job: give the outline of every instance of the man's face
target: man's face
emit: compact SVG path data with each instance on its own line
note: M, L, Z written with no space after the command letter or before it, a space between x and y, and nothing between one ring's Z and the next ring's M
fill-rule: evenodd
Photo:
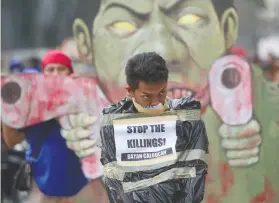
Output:
M160 103L164 105L167 94L167 82L153 83L148 83L141 81L140 81L137 89L133 91L129 88L128 89L129 93L134 97L136 102L142 106L144 107L147 106L155 106L159 104Z
M269 58L269 62L274 69L279 69L279 57L270 55Z
M124 71L125 63L129 57L142 52L154 51L160 54L167 62L169 71L168 97L179 98L182 96L192 95L199 99L203 105L207 104L209 99L208 92L208 83L207 76L212 63L224 53L226 49L223 30L221 30L219 20L211 0L111 0L107 0L102 2L101 8L94 22L93 41L94 61L98 75L102 81L101 85L105 90L110 100L116 101L124 96L125 76Z
M47 75L62 76L67 76L71 74L69 69L65 66L60 64L49 64L44 68L43 73Z

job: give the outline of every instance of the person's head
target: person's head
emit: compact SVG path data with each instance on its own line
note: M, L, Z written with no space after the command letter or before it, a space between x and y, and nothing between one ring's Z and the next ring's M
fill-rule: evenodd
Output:
M164 104L166 99L167 93L168 71L165 60L161 56L154 52L147 52L141 53L136 55L129 59L125 67L126 80L128 87L126 88L129 93L133 97L134 101L143 107L149 107L156 106L159 104Z
M257 45L257 54L260 60L267 64L270 67L275 67L279 68L279 36L275 36L277 35L273 36L270 36L263 38L260 39Z
M146 52L137 54L130 58L127 62L125 67L126 81L128 85L126 89L132 98L136 109L140 112L150 114L159 114L163 112L167 109L168 105L166 101L167 91L168 76L169 72L166 65L166 61L158 54L154 52Z
M41 73L41 60L39 58L35 57L31 57L26 60L25 61L25 66L23 70L22 69L22 73L32 73L36 74L37 73Z
M24 68L24 64L22 60L18 59L11 59L13 60L9 61L9 72L12 73L20 73Z
M41 63L41 59L37 57L31 57L27 59L26 62L26 66L32 68L40 70Z
M49 50L45 55L42 60L42 69L44 74L50 75L61 76L65 76L69 75L73 73L73 69L71 59L63 53L57 50Z
M169 77L168 96L175 98L189 95L196 96L204 104L208 104L208 73L213 62L228 51L236 41L238 30L238 16L233 6L233 0L151 0L147 1L131 0L102 0L98 14L94 21L92 37L92 43L89 30L83 21L79 19L75 21L73 26L74 34L77 40L80 52L85 56L92 59L101 82L101 87L105 87L108 98L115 101L123 96L121 89L125 84L124 63L127 59L138 53L154 51L159 54L165 59L169 72ZM112 98L111 96L114 91L121 92L117 97Z

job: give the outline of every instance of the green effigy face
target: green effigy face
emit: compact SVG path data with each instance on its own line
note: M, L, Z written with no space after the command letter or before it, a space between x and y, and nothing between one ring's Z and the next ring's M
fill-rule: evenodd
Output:
M111 100L116 101L125 95L125 62L131 56L140 52L154 51L158 53L166 59L170 73L170 81L168 89L168 96L176 98L189 95L195 95L205 105L209 101L207 76L213 61L225 53L227 49L231 47L236 38L238 25L238 17L233 8L229 4L230 0L213 0L224 4L218 7L225 9L216 9L211 0L103 0L98 14L94 21L92 37L92 46L94 62L97 73L101 80L101 85Z

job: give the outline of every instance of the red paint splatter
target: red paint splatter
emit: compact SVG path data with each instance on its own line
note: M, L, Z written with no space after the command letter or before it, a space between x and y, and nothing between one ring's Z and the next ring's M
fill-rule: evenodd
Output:
M84 172L85 170L87 174L91 176L93 176L96 172L97 159L95 155L87 157L82 160L82 166Z
M239 137L244 138L252 137L250 136L255 134L256 132L257 134L257 131L253 129L248 129L246 130L242 133L241 134Z
M219 168L220 175L221 189L221 193L222 195L226 195L229 191L234 183L234 176L232 171L230 167L227 163L220 163Z
M212 162L211 155L208 160L208 173L206 177L206 182L204 183L209 184L213 182L212 173ZM209 150L210 152L210 149Z
M272 203L274 199L274 190L273 190L270 182L266 177L265 179L265 187L263 192L259 194L252 198L253 199L249 202L252 203Z
M226 196L234 183L234 176L232 171L230 167L227 163L222 162L220 163L219 164L219 173L220 177L221 191L218 191L216 195L216 193L211 193L206 197L207 203L221 203L222 197ZM211 183L213 181L212 176L212 170L211 168L212 162L213 161L209 160L209 172L206 181L206 185ZM215 189L214 191L216 192Z
M207 197L207 203L220 203L220 197L218 195L214 194L209 194Z
M35 111L36 113L30 115L29 123L31 124L35 124L39 123L43 120L44 114L43 110L45 109L46 105L46 103L40 102L38 102L37 105L37 111Z
M48 102L47 111L55 111L55 108L56 110L57 106L60 106L65 105L67 101L70 96L70 93L64 90L58 89L55 91L50 93L48 97L49 97L50 100Z

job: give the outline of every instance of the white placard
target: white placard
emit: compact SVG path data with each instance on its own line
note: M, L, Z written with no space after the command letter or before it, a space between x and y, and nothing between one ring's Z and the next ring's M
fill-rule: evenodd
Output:
M116 148L116 155L117 161L119 165L151 165L153 164L171 161L176 159L176 149L175 147L177 138L176 131L176 124L177 116L159 116L157 117L151 117L137 118L114 120L113 122L114 128L114 132Z

